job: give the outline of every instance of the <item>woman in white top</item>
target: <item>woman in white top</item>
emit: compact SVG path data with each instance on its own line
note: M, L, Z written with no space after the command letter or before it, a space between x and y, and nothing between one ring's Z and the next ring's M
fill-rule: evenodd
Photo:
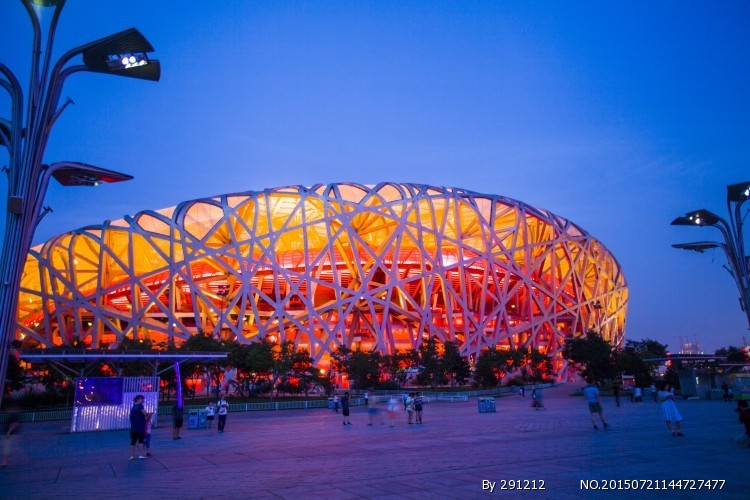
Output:
M664 418L669 429L673 436L685 436L681 431L681 424L682 418L674 401L674 396L670 384L665 384L663 390L659 391L657 397L661 405Z

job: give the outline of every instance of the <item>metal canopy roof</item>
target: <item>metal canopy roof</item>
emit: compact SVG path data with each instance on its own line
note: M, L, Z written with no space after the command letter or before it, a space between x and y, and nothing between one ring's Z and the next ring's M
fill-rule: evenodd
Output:
M201 351L187 352L174 352L153 350L135 351L90 350L86 349L19 349L19 357L25 361L34 362L54 361L69 362L114 361L163 361L168 362L181 361L215 361L227 358L228 352L205 352Z

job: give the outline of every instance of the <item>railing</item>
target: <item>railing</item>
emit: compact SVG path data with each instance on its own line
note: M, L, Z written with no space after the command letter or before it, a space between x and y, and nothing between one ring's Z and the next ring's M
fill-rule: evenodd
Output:
M328 399L318 399L316 400L303 400L229 404L229 412L268 411L299 409L304 410L310 409L328 408ZM427 401L464 402L471 398L498 395L509 395L516 392L518 388L510 387L503 387L493 389L459 392L441 392L419 391ZM15 413L15 417L21 422L36 422L60 420L70 420L72 416L72 410L55 410L52 411ZM370 393L369 401L374 404L386 402L393 397L400 398L404 391L378 391ZM158 415L171 415L173 411L173 405L159 406ZM548 383L525 386L527 390L551 387L555 384ZM184 411L197 410L205 410L205 405L184 405ZM350 400L350 406L359 406L364 405L364 398L358 397ZM8 422L13 414L0 414L0 423ZM407 392L418 392L411 390Z

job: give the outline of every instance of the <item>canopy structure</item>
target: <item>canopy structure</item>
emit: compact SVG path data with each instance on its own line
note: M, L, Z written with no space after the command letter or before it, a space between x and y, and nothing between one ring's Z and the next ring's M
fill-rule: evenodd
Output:
M53 366L66 376L84 376L90 367L105 362L114 367L131 362L146 362L153 365L154 369L153 373L155 377L172 368L175 362L181 363L186 361L201 362L219 361L227 358L228 352L174 352L153 350L141 351L118 351L98 349L19 349L19 359L31 363L47 363ZM164 367L159 371L159 363Z

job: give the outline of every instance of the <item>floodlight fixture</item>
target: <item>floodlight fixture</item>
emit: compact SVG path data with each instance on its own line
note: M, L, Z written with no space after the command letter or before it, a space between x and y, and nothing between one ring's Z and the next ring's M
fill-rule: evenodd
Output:
M747 182L739 183L727 186L727 197L728 201L733 202L741 203L750 199L750 181Z
M705 209L698 210L687 213L685 217L695 225L703 227L704 226L711 226L715 225L722 220L719 216Z
M63 186L96 186L100 183L112 183L133 180L132 176L114 171L78 162L59 162L49 166L49 173L53 177Z
M723 244L716 242L692 242L694 243L689 243L673 244L672 247L674 248L692 251L703 253L707 250L717 248L723 248Z
M81 47L81 52L86 69L90 71L155 81L160 80L160 65L158 60L148 58L148 53L154 52L154 48L142 34L136 28L131 28L98 40Z

